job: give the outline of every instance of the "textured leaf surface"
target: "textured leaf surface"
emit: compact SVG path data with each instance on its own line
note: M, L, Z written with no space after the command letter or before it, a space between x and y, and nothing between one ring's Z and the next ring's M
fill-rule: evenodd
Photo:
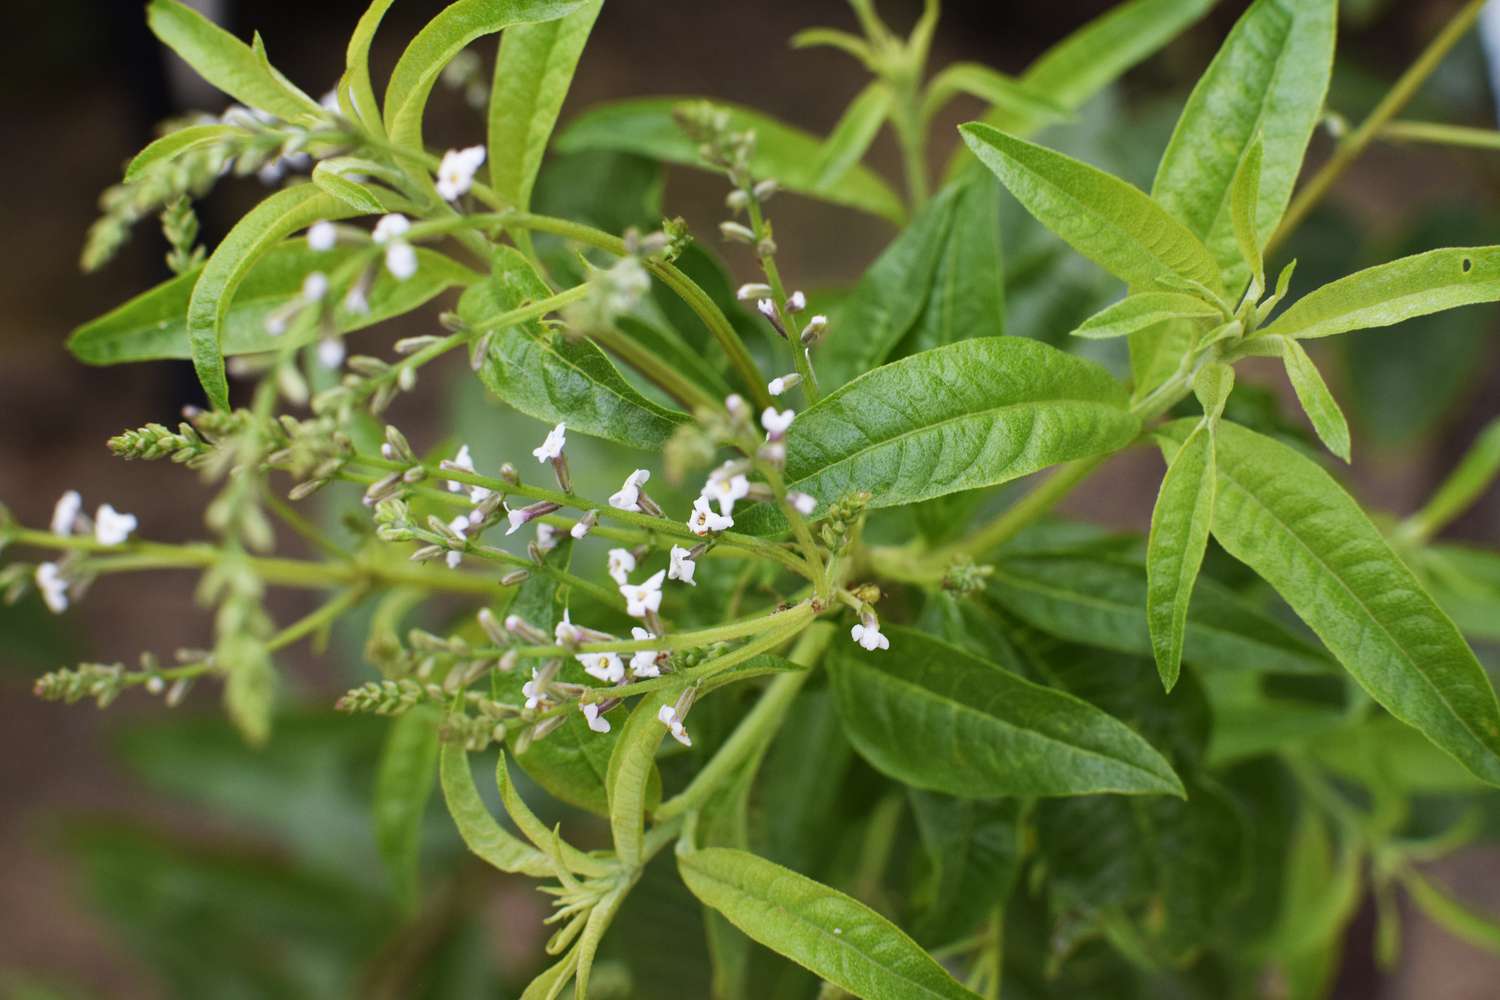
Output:
M1147 617L1153 652L1165 689L1170 691L1177 681L1181 664L1191 597L1208 543L1215 491L1214 433L1206 426L1199 426L1178 451L1164 476L1152 516L1147 552Z
M189 126L175 130L153 141L132 159L125 169L124 179L127 183L137 179L153 166L166 162L199 147L219 143L232 136L240 134L241 130L234 126L215 124Z
M1005 333L1004 284L1000 224L1000 186L994 178L979 170L961 182L951 221L931 281L925 305L896 351L902 357L970 338L997 336Z
M1350 461L1351 453L1350 431L1346 420L1338 404L1306 350L1294 339L1281 337L1282 356L1290 382L1303 409L1309 417L1318 436L1329 450L1346 462Z
M1154 748L1122 723L1089 704L1063 692L1036 685L957 648L910 629L888 627L891 649L869 654L851 643L841 644L830 658L831 677L846 731L856 749L880 771L912 786L967 798L1012 795L1052 796L1109 793L1136 794L1181 794L1181 785L1169 764Z
M918 1000L922 998L973 998L977 996L963 987L901 930L867 906L827 886L747 852L726 848L706 848L677 856L680 872L690 891L706 905L719 912L746 935L857 996L871 1000Z
M1266 578L1373 698L1398 718L1416 728L1484 780L1500 784L1500 707L1485 672L1451 620L1440 610L1351 496L1314 462L1285 445L1227 422L1218 430L1217 493L1212 532L1228 552ZM1184 438L1191 428L1178 421L1166 429L1176 439Z
M757 177L773 177L787 190L869 212L899 223L904 218L902 200L877 174L857 164L832 183L819 184L818 175L821 141L813 135L743 107L714 100L714 106L729 111L732 130L754 129L757 141L750 168ZM607 150L632 153L667 162L717 171L703 163L697 145L678 126L673 117L674 110L698 100L690 97L652 97L634 99L595 106L573 121L557 139L558 151Z
M660 707L674 703L679 691L671 688L660 688L643 695L625 720L610 759L607 776L609 816L615 849L622 862L630 867L641 864L645 813L648 806L651 777L656 774L655 754L668 729L657 719Z
M444 743L440 752L440 782L448 809L464 842L473 853L500 870L511 873L520 873L540 878L551 877L554 873L554 865L548 857L504 829L489 811L480 796L471 771L467 753L460 743Z
M1125 336L1150 329L1174 319L1210 319L1221 315L1215 307L1195 296L1177 292L1142 292L1126 297L1095 314L1073 331L1073 335L1089 339L1101 339Z
M346 49L346 69L338 87L341 107L379 137L384 135L384 125L374 90L369 67L369 50L381 22L394 0L372 0L357 23Z

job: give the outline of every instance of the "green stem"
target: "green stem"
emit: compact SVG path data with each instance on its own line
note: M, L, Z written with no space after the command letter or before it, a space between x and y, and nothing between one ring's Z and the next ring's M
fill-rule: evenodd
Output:
M1402 75L1370 114L1356 129L1341 140L1328 160L1293 200L1280 225L1267 244L1265 254L1269 257L1304 220L1333 184L1416 93L1452 48L1469 29L1481 13L1486 0L1470 0L1428 45L1418 58Z
M1380 130L1379 137L1384 141L1424 143L1491 150L1500 150L1500 130L1415 121L1391 121Z
M802 380L806 399L810 405L817 402L820 396L820 390L808 351L803 346L801 340L801 327L796 314L789 309L787 303L788 296L773 254L758 251L757 255L764 274L771 289L774 302L793 358L794 366ZM761 211L759 198L754 194L753 188L742 188L742 193L747 197L747 208L752 230L759 245L770 239L771 234Z
M714 411L722 406L722 402L668 364L660 357L633 338L613 326L589 331L588 336L602 347L634 368L690 410L703 409Z
M546 658L570 656L576 653L606 652L629 653L646 650L683 650L703 647L719 642L779 631L801 624L809 617L810 606L804 603L789 609L709 628L675 633L644 640L617 640L581 643L577 646L542 645L473 650L471 655L479 657L502 654L510 651L527 658Z

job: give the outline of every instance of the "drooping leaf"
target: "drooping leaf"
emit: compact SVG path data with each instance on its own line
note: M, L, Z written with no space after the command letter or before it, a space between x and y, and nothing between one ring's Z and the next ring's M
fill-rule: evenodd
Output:
M1181 794L1180 782L1164 757L1119 721L1073 696L1028 682L994 665L914 630L888 626L891 650L867 654L850 642L838 645L829 660L830 674L846 730L856 749L878 770L911 786L967 798L1013 795Z
M376 840L382 858L402 900L409 908L418 900L420 838L427 805L436 780L439 746L438 735L439 713L425 706L418 706L391 721L378 765L373 800Z
M882 81L875 81L860 92L850 104L820 149L813 185L816 189L826 189L835 185L854 167L861 161L878 134L887 117L893 100L890 88Z
M713 105L730 113L730 128L736 131L753 130L757 139L750 169L757 177L774 177L784 189L875 214L898 223L904 219L904 209L900 197L872 171L855 164L834 184L818 185L818 170L821 142L808 133L748 109L716 100ZM559 151L607 150L630 153L702 169L712 169L701 160L697 144L680 129L673 117L674 111L693 102L691 97L648 97L594 106L569 124L556 141Z
M1125 336L1150 329L1171 320L1184 319L1208 320L1222 315L1218 309L1196 296L1178 292L1146 291L1127 296L1092 316L1071 333L1075 336L1090 339L1101 339Z
M1218 430L1217 481L1213 534L1229 553L1249 566L1273 586L1369 694L1396 717L1419 730L1480 778L1500 784L1500 707L1486 674L1454 624L1438 607L1357 504L1321 467L1288 446L1224 421ZM1185 438L1192 428L1179 421L1163 429L1176 441Z
M1347 421L1313 361L1297 340L1283 336L1277 342L1282 350L1282 356L1289 379L1303 409L1311 420L1315 431L1328 449L1346 462L1350 461L1351 440Z
M1192 93L1162 160L1151 192L1154 198L1210 247L1231 291L1239 292L1251 270L1243 258L1234 229L1232 188L1236 174L1259 140L1261 146L1254 226L1256 246L1262 247L1281 219L1291 195L1311 134L1322 112L1332 65L1337 7L1335 0L1257 0L1238 22Z
M517 410L547 422L566 421L570 429L646 450L660 448L688 415L652 403L628 383L598 347L586 339L570 337L544 327L539 321L492 330L488 321L502 313L550 295L550 291L519 251L502 247L494 254L494 275L469 289L460 300L458 310L467 326L491 334L490 347L478 374L488 389Z
M439 759L440 781L447 807L465 843L472 852L501 871L524 874L539 878L552 877L556 871L552 860L503 828L489 811L480 796L471 771L467 752L460 743L442 743Z
M1153 653L1165 689L1170 691L1177 681L1182 659L1191 597L1208 543L1215 491L1214 433L1209 426L1201 426L1191 434L1168 466L1153 510L1146 557L1147 579L1147 616Z
M959 128L967 145L1036 218L1082 254L1132 286L1151 286L1164 276L1177 276L1201 283L1215 293L1223 293L1216 261L1198 238L1139 189L1085 163L978 123L968 123Z
M753 939L855 995L873 1000L915 1000L919 998L975 998L893 923L851 897L748 852L725 848L705 848L678 854L678 867L691 892Z

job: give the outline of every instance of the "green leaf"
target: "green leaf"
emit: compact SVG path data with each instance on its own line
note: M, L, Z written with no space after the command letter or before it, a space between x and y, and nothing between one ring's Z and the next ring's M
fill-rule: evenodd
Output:
M505 753L502 749L497 759L496 780L503 807L521 832L539 850L551 854L555 846L560 848L558 855L569 872L587 877L597 877L612 874L615 870L610 863L580 851L563 841L539 820L522 799L511 778Z
M1144 331L1171 320L1180 319L1210 319L1222 316L1218 309L1195 296L1177 292L1148 291L1129 295L1092 316L1072 332L1073 336L1091 339L1103 339L1124 336Z
M555 876L555 866L551 859L516 837L500 826L483 802L476 787L466 751L460 743L442 743L439 759L440 782L448 809L464 842L472 852L501 871L524 874L540 879Z
M602 0L589 0L563 18L515 26L502 34L488 113L488 161L492 188L506 203L523 211L529 208L535 179L581 55L602 5Z
M981 99L991 106L991 114L1003 115L1008 120L1024 121L1034 127L1066 119L1070 110L1045 93L1030 87L1012 77L978 63L960 62L948 65L930 81L923 101L922 118L928 120L951 99L959 94L968 94Z
M88 364L104 365L150 360L191 358L192 353L187 330L188 304L202 267L164 282L72 332L66 344L75 357ZM340 247L324 252L312 251L300 240L277 245L255 264L236 291L223 318L220 343L224 357L281 349L297 334L295 329L278 338L265 330L267 317L298 294L306 275L314 270L335 273L365 252L357 247ZM479 275L439 252L417 248L418 270L412 277L401 282L380 267L367 294L368 312L349 312L340 298L333 308L333 325L341 334L362 329L417 308L449 288L478 281Z
M374 787L373 806L376 845L396 887L398 896L409 909L419 900L419 855L423 820L436 776L439 748L438 733L439 713L427 707L419 706L392 720L378 763Z
M1150 585L1145 568L1137 563L1096 556L1054 555L1007 558L997 567L986 592L1005 609L1040 630L1070 641L1144 655L1154 652L1145 613ZM1214 668L1325 675L1333 666L1319 651L1293 636L1273 618L1257 610L1211 579L1203 578L1195 585L1186 625L1184 656L1190 662Z
M726 848L707 848L678 854L678 867L689 890L706 905L719 912L746 935L854 995L875 1000L915 1000L919 998L975 998L901 930L867 906L827 886L747 852Z
M1147 616L1153 653L1165 689L1170 691L1177 681L1181 664L1191 597L1207 546L1214 503L1215 478L1214 433L1209 426L1199 426L1178 451L1167 469L1153 510L1146 558L1147 578Z
M1356 330L1388 326L1413 318L1467 305L1500 300L1500 246L1440 249L1410 256L1358 272L1321 287L1296 301L1260 334L1305 339L1328 336Z
M896 506L967 489L998 484L1065 461L1115 451L1134 439L1140 423L1125 407L1125 391L1102 367L1032 340L1005 337L966 340L909 357L866 373L797 415L787 435L787 480L825 505L853 492L870 491L872 507Z
M324 160L316 164L311 175L311 180L319 189L343 203L357 214L378 214L384 212L384 207L378 196L363 184L347 178L338 173L338 160Z
M713 105L729 113L731 130L754 130L757 141L750 166L756 177L774 177L783 189L875 214L898 224L905 218L902 199L873 171L855 164L835 184L818 184L819 159L822 143L815 136L744 107L717 101ZM672 113L695 99L684 97L648 97L604 104L591 108L572 122L557 139L558 151L607 150L632 153L657 160L718 172L701 160L697 145L678 126Z
M1164 276L1176 275L1201 283L1217 294L1222 294L1217 263L1198 238L1141 190L1100 170L1056 152L1016 138L977 122L959 126L965 143L1031 214L1087 258L1133 286L1151 286Z
M341 106L365 127L379 137L383 137L385 133L379 106L375 96L369 68L369 49L380 24L394 0L372 0L357 24L346 49L346 70L337 87Z
M1452 545L1429 545L1421 551L1417 561L1433 596L1446 613L1451 616L1465 633L1477 639L1500 642L1500 554Z
M679 689L663 687L643 695L625 720L610 760L607 781L609 793L609 819L616 853L627 868L638 868L642 862L642 843L651 776L655 773L655 754L667 730L657 717L661 707L673 703L679 693Z
M1370 695L1396 717L1419 730L1481 779L1500 785L1500 707L1485 672L1451 620L1437 606L1352 497L1318 465L1289 446L1224 421L1218 430L1217 481L1213 533L1222 546L1270 583ZM1163 429L1175 440L1185 438L1191 427L1180 421Z
M993 178L977 170L960 183L953 212L931 279L923 309L897 348L898 357L913 354L971 338L1004 334L1005 292L1000 229L1000 186Z
M458 313L470 328L492 334L489 349L479 373L482 382L499 398L522 412L546 422L566 421L570 429L645 450L660 449L678 425L691 419L685 414L653 403L631 386L598 347L586 339L567 336L547 328L539 321L490 331L489 318L550 295L550 290L519 251L502 247L495 252L492 278L472 287L460 298Z
M242 103L290 122L307 124L319 121L324 113L316 101L290 84L270 67L257 52L195 11L176 0L151 0L147 12L148 24L157 37L185 61L207 82Z
M825 189L835 186L853 168L859 164L877 136L891 109L893 98L890 88L883 81L875 81L859 93L847 108L820 149L813 182L814 188Z
M1039 686L918 631L889 626L890 651L867 653L851 643L839 645L829 659L830 676L850 742L877 770L911 786L967 798L1013 795L1048 796L1100 794L1182 794L1181 784L1167 761L1140 736L1097 708L1066 693Z
M1199 369L1193 380L1193 389L1196 397L1204 410L1205 417L1210 425L1216 425L1222 414L1235 385L1235 376L1233 367L1222 362L1212 362Z
M403 52L392 72L385 94L383 122L392 142L418 152L422 150L422 121L430 92L443 69L456 55L477 38L498 32L517 23L548 21L563 17L577 8L582 0L459 0L445 8L422 28Z
M1302 407L1309 417L1318 436L1329 450L1347 463L1351 456L1350 433L1346 419L1315 365L1302 346L1295 339L1280 337L1279 342L1285 367L1292 386Z
M1234 227L1232 190L1235 176L1259 139L1263 145L1254 218L1255 246L1263 246L1286 210L1309 140L1321 113L1332 66L1337 3L1333 0L1257 0L1238 22L1190 96L1160 165L1152 190L1153 197L1211 249L1229 289L1239 291L1250 272L1250 263L1242 258Z
M1455 468L1442 482L1422 509L1411 517L1411 521L1420 535L1429 536L1439 530L1472 506L1490 486L1500 472L1500 418L1495 418L1483 429Z
M1401 877L1402 884L1410 894L1413 903L1435 922L1460 939L1486 951L1500 954L1500 920L1476 911L1451 896L1413 870L1407 870Z
M907 792L925 861L925 874L911 894L916 914L912 932L919 941L944 945L968 935L1008 898L1020 872L1022 844L1020 803L1017 799L987 800L960 799L912 789Z
M149 169L198 148L219 143L230 137L242 133L236 126L215 124L190 126L172 131L155 140L133 158L124 171L124 181L128 183L137 180Z
M1258 137L1241 160L1232 180L1230 191L1230 216L1241 263L1249 267L1251 274L1250 300L1258 300L1265 289L1263 246L1257 223L1260 185L1264 155L1264 144Z
M270 737L278 682L278 676L264 645L253 637L234 635L220 640L215 650L215 656L221 668L227 670L223 699L226 712L247 743L255 747L263 746Z

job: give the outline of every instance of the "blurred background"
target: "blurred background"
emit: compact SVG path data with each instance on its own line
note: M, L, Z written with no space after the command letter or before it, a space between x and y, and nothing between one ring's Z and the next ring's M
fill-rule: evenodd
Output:
M375 675L362 661L359 622L335 633L326 655L289 651L279 662L296 677L269 748L253 753L222 723L215 692L203 691L170 714L155 700L125 697L107 712L39 703L29 693L35 675L62 665L206 643L211 622L194 603L192 576L106 579L66 618L48 616L34 597L0 612L0 994L22 997L509 996L534 970L543 900L465 857L440 807L428 818L422 899L404 906L380 864L370 831L370 788L384 723L331 716L336 694ZM99 196L165 116L226 104L155 45L136 0L22 0L0 76L0 224L5 250L0 289L0 497L24 523L43 524L65 488L142 515L144 534L169 541L198 536L205 490L192 474L174 466L119 463L104 448L108 436L152 420L172 424L183 405L201 401L187 363L92 369L73 361L62 345L69 330L168 276L155 220L142 222L128 248L100 274L81 276L76 259ZM598 100L648 94L698 94L741 102L822 134L866 81L857 63L827 50L792 52L785 42L800 27L854 23L840 0L777 0L756 4L678 0L608 0L585 55L563 119ZM1415 508L1500 405L1500 312L1474 308L1321 344L1317 353L1352 421L1357 462L1346 480L1366 504L1401 515ZM1500 154L1376 144L1287 248L1300 290L1376 261L1437 246L1500 243ZM1224 0L1205 20L1045 140L1147 186L1182 99L1245 4ZM1330 107L1356 120L1459 6L1451 0L1346 0ZM965 59L1017 72L1048 45L1111 5L1105 0L946 0L931 65ZM1401 965L1393 976L1375 972L1367 917L1355 924L1339 980L1340 997L1495 997L1500 960L1458 943L1408 912ZM313 95L330 88L363 0L224 0L204 7L242 37L260 29L276 64ZM788 196L774 205L783 269L809 290L857 277L892 235L879 220ZM1009 282L1008 332L1055 340L1116 293L1102 273L1075 256ZM1480 46L1465 39L1408 111L1407 117L1491 127L1497 114ZM1160 465L1145 456L1112 464L1069 508L1133 531L1145 526ZM412 439L430 440L454 421L477 437L495 416L468 378L451 394L437 372L395 414ZM666 174L664 209L710 235L724 194L718 178L675 168ZM1453 858L1436 874L1477 907L1500 914L1500 854L1477 850ZM388 14L373 51L377 82L439 2L403 0ZM483 122L456 91L438 90L429 137L437 144L482 142ZM199 210L209 246L264 192L253 178L221 184ZM1493 494L1449 530L1450 536L1500 543L1500 498ZM700 939L695 914L663 904L644 940ZM1030 221L1007 211L1007 258L1051 252ZM673 996L702 996L702 970L669 966ZM431 332L432 309L381 332L376 339ZM918 0L882 0L882 12L901 29L915 17ZM1287 391L1274 369L1262 369L1258 398L1271 408ZM900 157L886 135L869 162L895 180ZM945 116L954 124L979 110L961 100ZM273 606L287 616L307 610L295 595ZM730 258L733 280L748 279L746 261ZM474 48L488 66L493 39Z

